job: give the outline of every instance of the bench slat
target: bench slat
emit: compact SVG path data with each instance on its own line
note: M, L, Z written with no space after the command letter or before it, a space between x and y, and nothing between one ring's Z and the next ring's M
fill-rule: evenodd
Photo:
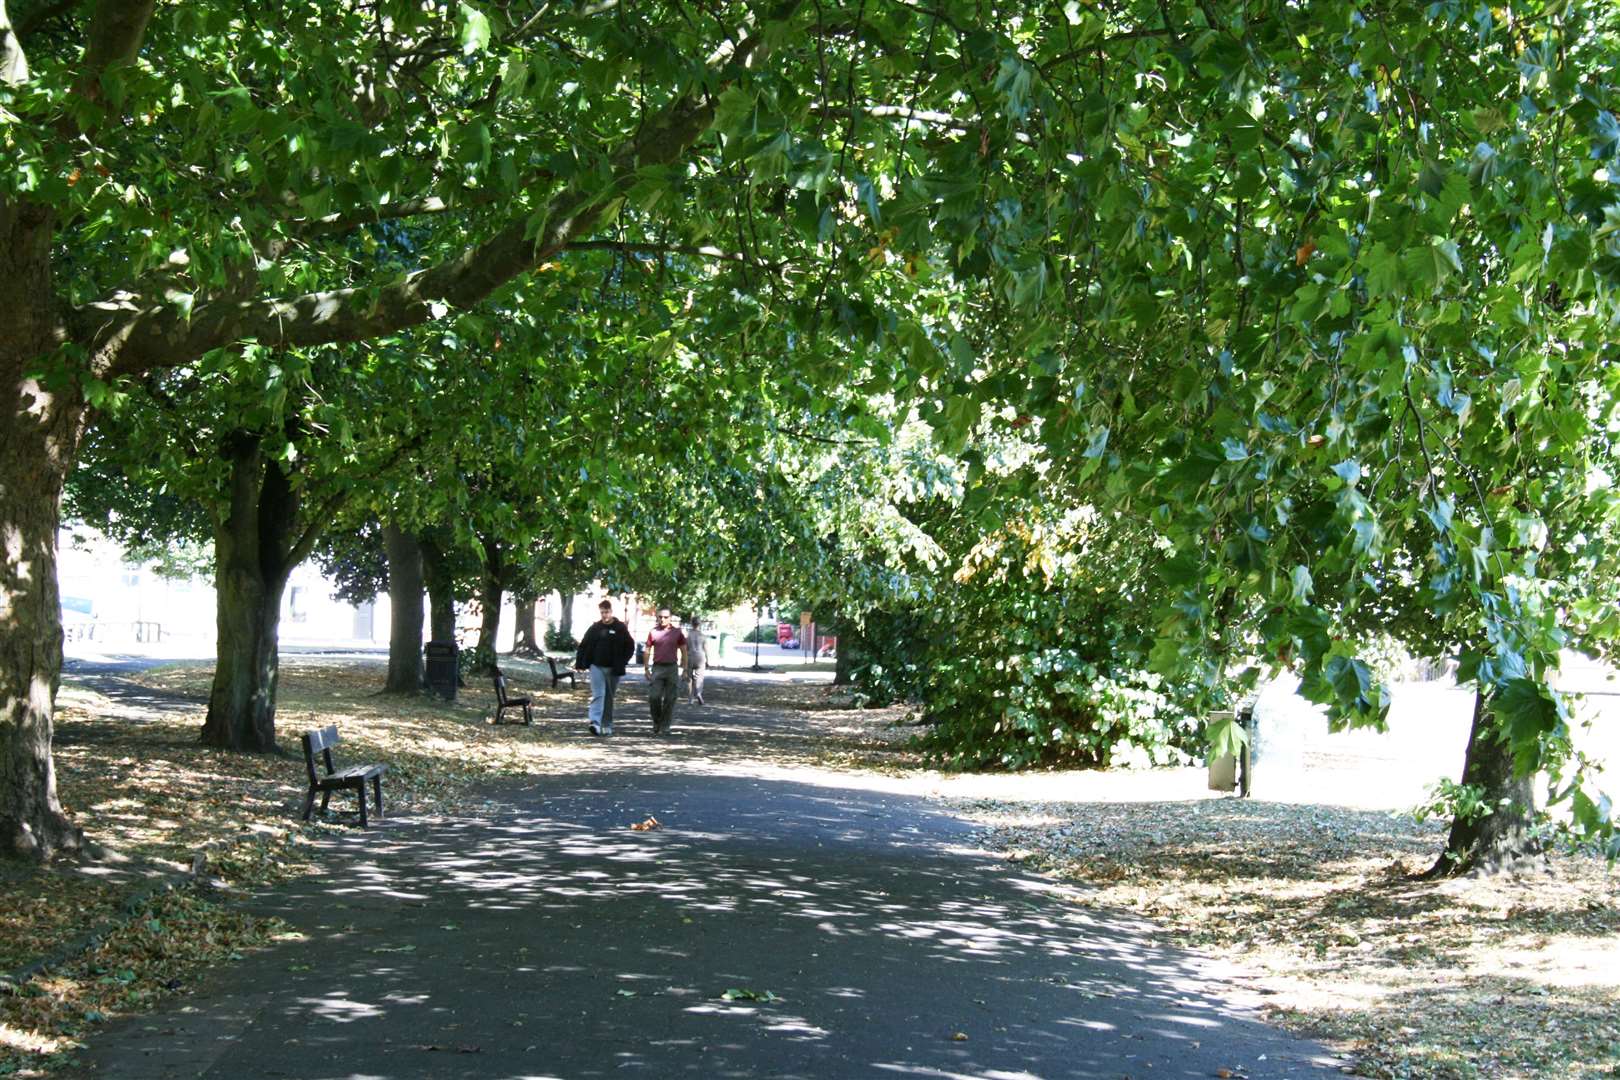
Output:
M304 738L307 749L311 752L318 752L336 745L339 741L336 725L330 725L320 729L313 729L305 734Z
M358 777L363 778L368 778L375 775L382 775L386 773L386 766L377 764L367 764L351 766L338 771L325 778L329 780L352 778Z

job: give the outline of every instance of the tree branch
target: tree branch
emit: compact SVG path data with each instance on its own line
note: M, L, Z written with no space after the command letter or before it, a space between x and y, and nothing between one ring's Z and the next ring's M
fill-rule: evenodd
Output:
M75 83L75 92L92 102L100 103L103 99L101 77L109 69L131 62L138 53L155 5L155 0L98 0L90 25L83 66Z
M567 250L573 251L598 250L610 250L628 254L674 254L734 262L756 268L777 271L789 266L788 262L764 263L744 253L732 252L706 245L701 246L644 242L605 240L584 240L568 243Z
M805 431L795 427L779 424L770 424L771 430L777 434L801 440L839 446L851 446L867 448L875 447L879 444L873 440L829 437Z
M92 370L106 377L135 374L159 367L179 366L215 348L249 338L271 347L309 346L379 337L476 304L508 281L533 270L596 228L635 181L638 169L675 162L710 128L720 87L711 85L705 95L682 98L667 109L659 123L648 125L608 158L608 181L587 189L568 187L554 195L539 213L514 215L493 237L399 281L314 292L289 298L209 299L194 304L188 315L183 306L137 288L77 308L69 316L74 338L89 350ZM765 34L756 32L735 43L727 42L710 56L715 73L746 68L764 48ZM789 18L802 0L784 0L773 13L773 22Z
M296 566L308 558L318 540L329 527L339 511L357 492L351 484L331 494L321 505L316 513L308 517L302 533L289 547L288 566ZM418 432L396 446L391 453L365 470L365 476L375 477L387 471L425 444L426 432Z
M456 209L487 205L509 197L507 193L488 189L459 193L450 199L440 196L427 196L395 203L355 209L318 218L301 219L291 223L291 231L302 238L340 234L367 224L411 217L441 214ZM549 178L550 174L535 178L535 184Z
M5 0L0 0L0 84L9 85L22 85L29 77L29 70L20 35L13 29L7 10Z

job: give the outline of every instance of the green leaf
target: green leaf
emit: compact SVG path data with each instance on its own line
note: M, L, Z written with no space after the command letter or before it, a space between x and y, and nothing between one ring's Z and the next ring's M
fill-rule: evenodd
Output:
M1447 239L1440 239L1433 242L1430 246L1435 255L1437 266L1459 273L1463 272L1457 245L1454 241ZM1444 269L1437 276L1444 278Z
M1541 756L1540 739L1563 729L1567 720L1567 712L1562 697L1548 687L1527 677L1516 677L1506 681L1493 696L1491 703L1492 711L1514 753L1516 770L1522 775L1537 768Z
M458 8L460 23L460 43L464 55L487 51L491 37L491 27L488 17L480 10L466 0L460 0Z
M1400 293L1400 261L1397 255L1379 242L1366 257L1366 288L1373 297L1396 295Z
M995 89L1003 95L1007 113L1015 119L1022 119L1029 111L1028 97L1033 81L1033 72L1016 56L1008 56L1002 60L995 83Z
M1296 565L1291 572L1291 598L1296 604L1308 600L1314 587L1312 576L1309 569L1303 565Z

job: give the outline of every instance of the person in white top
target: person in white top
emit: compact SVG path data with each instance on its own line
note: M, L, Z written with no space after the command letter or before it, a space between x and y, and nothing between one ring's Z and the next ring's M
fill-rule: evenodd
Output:
M696 615L688 617L684 662L688 695L686 703L704 705L703 689L707 663L706 652L706 639L701 629L700 620Z

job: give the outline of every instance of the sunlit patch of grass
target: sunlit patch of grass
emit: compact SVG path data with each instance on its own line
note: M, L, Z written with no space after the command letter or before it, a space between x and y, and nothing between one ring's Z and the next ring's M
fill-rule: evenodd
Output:
M1243 800L1131 804L1060 802L1037 807L980 803L972 810L990 826L985 839L1024 862L1088 884L1085 903L1150 915L1173 943L1214 952L1246 969L1285 1023L1355 1052L1358 1075L1409 1080L1477 1080L1500 1077L1577 1080L1620 1075L1620 879L1599 860L1560 854L1533 876L1426 882L1412 880L1437 857L1444 831L1399 814Z

